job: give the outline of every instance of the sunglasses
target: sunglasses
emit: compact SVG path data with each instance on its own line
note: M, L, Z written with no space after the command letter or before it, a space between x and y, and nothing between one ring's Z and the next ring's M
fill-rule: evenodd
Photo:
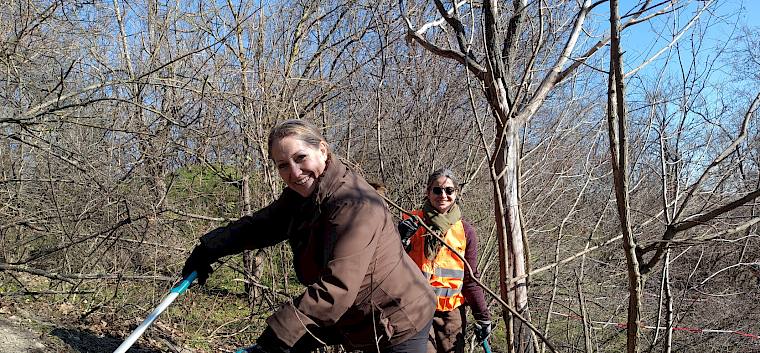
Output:
M457 190L453 187L445 187L443 188L441 187L436 186L431 188L431 191L436 195L441 195L445 192L449 196L454 194Z

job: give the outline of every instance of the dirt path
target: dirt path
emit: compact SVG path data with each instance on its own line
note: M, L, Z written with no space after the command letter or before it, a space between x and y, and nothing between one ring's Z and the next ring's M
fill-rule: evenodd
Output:
M42 343L38 335L31 331L22 327L14 315L8 318L0 317L0 353L21 353L28 352L39 353L51 351Z
M9 316L0 313L0 353L46 353L50 352L65 353L111 353L122 343L123 339L107 335L99 334L77 328L65 327L23 318L13 315ZM145 348L138 345L133 346L128 353L145 353L180 352L184 353L192 351L172 346L170 342L166 341L163 343L171 348L163 350Z

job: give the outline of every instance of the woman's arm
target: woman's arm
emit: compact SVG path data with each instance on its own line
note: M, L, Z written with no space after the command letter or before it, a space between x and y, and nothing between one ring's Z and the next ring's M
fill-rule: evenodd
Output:
M239 253L245 250L257 249L274 245L286 239L287 227L289 223L288 208L300 201L293 191L289 189L285 189L278 199L249 216L245 216L224 226L215 229L201 237L200 241L216 258Z

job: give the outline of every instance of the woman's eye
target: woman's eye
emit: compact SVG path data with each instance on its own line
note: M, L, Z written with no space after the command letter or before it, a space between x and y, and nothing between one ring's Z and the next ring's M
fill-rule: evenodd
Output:
M297 155L294 160L297 163L299 163L305 160L307 156L305 155Z
M279 169L277 170L282 170L287 168L288 164L284 163L281 163L276 165L276 167Z

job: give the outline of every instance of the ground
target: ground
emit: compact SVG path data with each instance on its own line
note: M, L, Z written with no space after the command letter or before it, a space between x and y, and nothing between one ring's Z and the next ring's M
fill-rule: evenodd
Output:
M123 341L149 314L169 289L169 283L126 282L109 288L108 283L96 286L89 283L77 289L86 294L49 293L57 284L22 273L7 278L0 270L0 353L46 352L77 353L112 353ZM128 353L190 353L231 352L254 341L263 328L263 318L275 309L274 304L264 307L255 318L249 308L242 282L236 281L235 273L228 269L219 269L205 287L194 287L174 302L146 331Z
M54 323L19 309L11 310L7 307L0 306L0 353L37 353L50 352L73 353L111 353L122 343L123 339L89 329L61 323ZM173 342L163 338L151 338L147 344L152 347L133 346L127 353L154 353L169 352L188 353L193 352L176 346Z
M12 321L17 319L15 316L8 319L0 318L0 353L38 352L45 352L47 347L42 343L35 333L20 326Z

